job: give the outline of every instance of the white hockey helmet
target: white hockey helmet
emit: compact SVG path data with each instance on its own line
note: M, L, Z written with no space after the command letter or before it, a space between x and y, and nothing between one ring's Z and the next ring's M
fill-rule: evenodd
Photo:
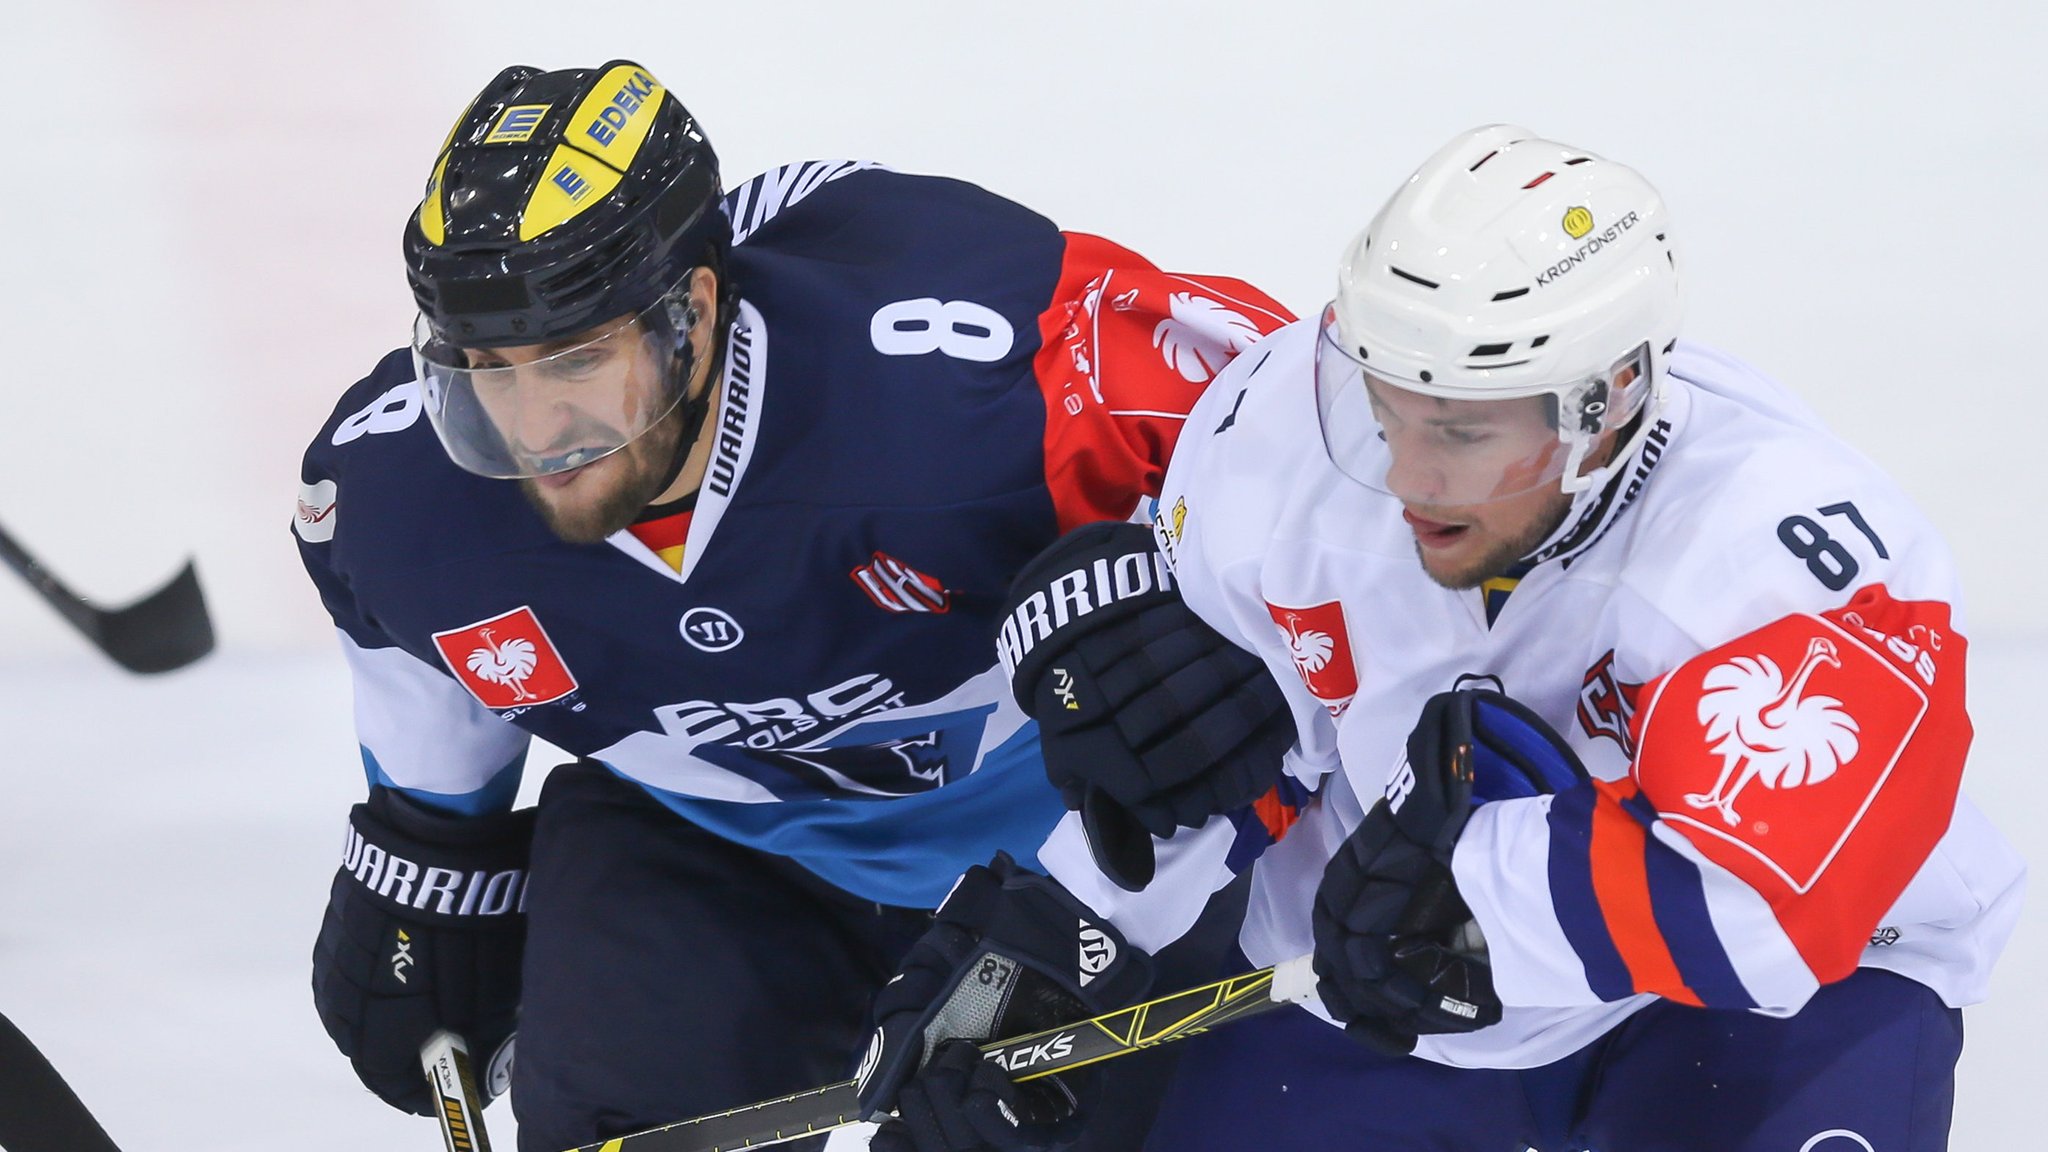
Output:
M1603 481L1608 469L1583 467L1606 434L1624 428L1660 398L1681 315L1679 282L1663 199L1642 176L1625 166L1512 126L1493 125L1466 132L1441 149L1411 176L1353 242L1340 265L1337 295L1325 311L1317 354L1318 395L1326 446L1340 470L1377 490L1441 507L1505 499L1553 482L1569 494ZM1609 466L1632 455L1634 439L1607 458Z

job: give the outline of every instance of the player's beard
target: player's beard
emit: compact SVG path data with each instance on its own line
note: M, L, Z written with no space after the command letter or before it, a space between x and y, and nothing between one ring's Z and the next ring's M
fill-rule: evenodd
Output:
M595 463L603 469L580 477L553 498L532 478L519 481L521 492L554 534L565 542L580 544L597 543L632 524L643 510L672 482L686 405L679 405L622 448ZM609 484L605 491L576 493L579 487L596 484ZM581 496L573 502L561 496Z
M1416 545L1418 558L1428 576L1442 587L1454 590L1476 589L1487 580L1503 574L1524 557L1535 551L1558 527L1571 510L1572 498L1561 491L1553 490L1540 511L1529 519L1517 530L1503 537L1495 544L1475 557L1448 568L1432 565L1430 552L1418 541Z

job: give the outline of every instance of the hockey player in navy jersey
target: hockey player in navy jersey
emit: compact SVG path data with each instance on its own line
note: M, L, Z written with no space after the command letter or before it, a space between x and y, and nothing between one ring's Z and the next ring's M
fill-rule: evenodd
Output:
M1963 1005L1978 1002L2017 916L2025 866L1959 788L1972 729L1965 709L1966 637L1953 563L1934 529L1893 484L1783 388L1741 362L1679 341L1681 260L1662 198L1632 169L1519 129L1495 125L1457 137L1405 182L1350 248L1324 315L1283 328L1223 371L1192 413L1160 497L1153 541L1122 541L1123 553L1169 560L1183 603L1266 664L1287 695L1299 731L1284 764L1292 811L1248 816L1184 803L1199 778L1109 754L1078 760L1078 783L1166 825L1149 885L1100 872L1071 819L1040 855L1058 880L1138 950L1172 941L1218 880L1260 847L1241 947L1252 966L1312 955L1320 999L1192 1039L1149 1145L1163 1150L1336 1148L1772 1152L1929 1152L1946 1147ZM906 1002L891 1073L924 1152L980 1146L992 1130L981 1102L1017 1087L946 1043L915 1077L916 1045L948 1034ZM1021 699L1040 711L1059 669L1116 662L1092 615L1047 630L1025 621L1048 587L1023 582L1005 639ZM1056 544L1047 572L1118 546L1090 528ZM1006 1147L1043 1147L1077 1128L1024 1128ZM1045 757L1059 763L1067 730L1046 724ZM938 983L924 1000L949 1004L959 986Z
M356 808L313 961L320 1018L366 1085L397 1108L430 1111L417 1049L437 1027L465 1034L496 1090L508 1073L523 1149L552 1151L846 1077L870 998L962 871L1003 851L1029 862L1063 810L989 646L1013 575L1065 529L1128 516L1157 489L1187 410L1224 361L1290 316L1236 280L1168 275L1107 240L1071 232L972 185L843 161L794 164L724 190L713 149L676 97L630 61L592 69L501 72L457 121L404 233L404 253L420 313L415 339L347 392L306 453L295 529L306 566L341 634L370 798ZM582 757L550 773L536 809L510 810L532 736Z

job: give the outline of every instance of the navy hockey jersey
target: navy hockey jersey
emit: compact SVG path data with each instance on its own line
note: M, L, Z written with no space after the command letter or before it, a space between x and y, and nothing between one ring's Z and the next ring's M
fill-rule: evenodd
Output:
M627 531L590 546L559 542L511 483L470 476L450 463L423 414L409 354L395 351L344 396L305 456L295 529L305 563L339 629L354 681L356 725L368 779L449 811L483 812L511 804L531 734L605 764L694 822L744 844L791 857L845 889L885 904L934 906L960 872L1002 848L1029 859L1061 813L1038 760L1034 727L1017 710L992 650L997 615L1012 574L1067 527L1127 515L1157 490L1185 413L1228 357L1289 318L1279 304L1236 280L1169 275L1103 239L1073 233L972 185L849 162L809 162L760 175L726 196L735 242L728 269L742 293L726 351L712 456L677 571Z

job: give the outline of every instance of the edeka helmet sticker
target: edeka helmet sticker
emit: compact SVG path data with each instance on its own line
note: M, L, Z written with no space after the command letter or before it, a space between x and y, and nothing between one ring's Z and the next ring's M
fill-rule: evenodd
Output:
M605 198L621 182L621 174L595 159L567 146L557 146L520 219L519 239L529 240L563 223Z
M618 65L602 76L570 116L563 139L622 173L628 171L650 130L666 90L645 71L633 65Z
M338 500L337 486L332 479L324 479L314 484L302 484L297 499L293 527L297 535L308 543L326 543L333 538L336 520L335 513Z
M484 144L524 143L531 139L551 105L545 104L509 105L501 115L497 123L484 140Z
M1590 211L1582 206L1574 206L1565 212L1562 219L1562 227L1572 239L1582 239L1592 230L1594 219Z
M424 237L431 244L438 246L445 242L445 214L442 201L443 178L448 158L445 149L427 183L418 212L419 226Z
M520 216L519 239L527 241L561 224L604 200L631 168L637 154L647 138L666 91L643 70L633 65L620 65L609 70L570 114L546 169Z
M575 691L579 685L529 606L524 606L474 624L433 634L433 641L452 673L485 707L495 710L522 709L556 701Z

